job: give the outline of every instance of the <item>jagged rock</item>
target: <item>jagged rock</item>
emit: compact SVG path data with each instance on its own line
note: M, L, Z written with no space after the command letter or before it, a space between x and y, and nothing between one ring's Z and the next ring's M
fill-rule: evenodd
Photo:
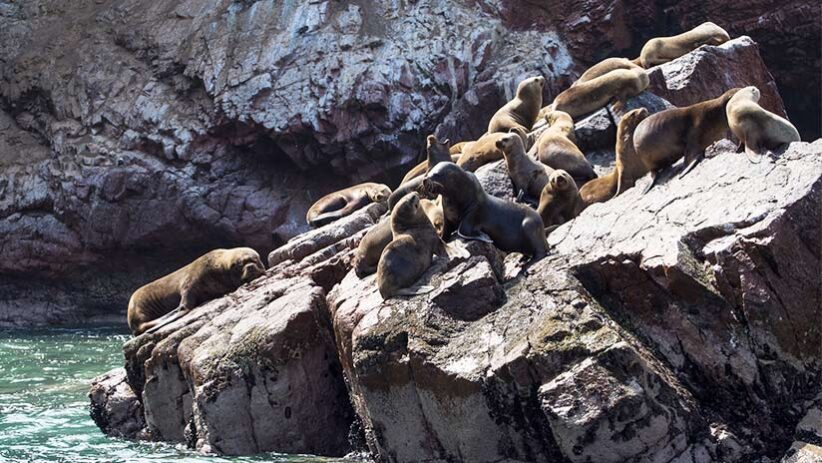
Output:
M124 345L129 383L140 396L145 412L147 433L151 439L184 442L201 451L228 454L252 454L269 451L340 456L348 452L348 432L352 417L326 317L324 291L307 277L290 278L275 274L257 280L226 297L206 303L183 318L153 333L134 338Z
M819 305L819 224L822 184L822 141L795 144L759 165L725 147L680 181L667 173L648 195L638 195L644 181L614 200L593 206L549 236L554 253L505 285L506 299L499 308L471 320L444 310L425 296L381 301L373 282L349 275L328 295L338 347L354 406L364 425L369 447L378 458L388 461L448 460L495 461L508 457L528 461L733 461L759 455L780 455L791 436L783 426L802 417L785 410L785 404L801 404L820 376ZM423 281L436 287L450 277L448 272L424 276ZM701 443L693 439L698 435L711 436ZM800 328L788 320L805 320ZM722 432L712 432L719 421Z
M718 46L703 46L694 51L668 63L652 68L648 71L650 82L648 90L678 107L691 105L720 95L730 88L754 85L761 91L761 98L759 103L762 107L784 117L785 113L783 102L772 76L759 54L759 46L749 37L743 35Z
M507 166L504 159L480 167L476 170L475 174L485 192L493 196L511 201L515 200L514 186L508 173Z
M99 428L107 435L131 439L138 438L144 432L145 422L142 405L135 393L126 380L126 371L122 368L118 368L93 379L89 395L91 403L91 416Z

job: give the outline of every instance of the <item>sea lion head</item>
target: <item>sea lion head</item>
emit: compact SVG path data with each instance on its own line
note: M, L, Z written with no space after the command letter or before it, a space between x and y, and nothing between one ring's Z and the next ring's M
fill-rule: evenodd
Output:
M371 189L368 193L369 198L374 202L379 203L386 201L392 193L391 189L385 185L380 184Z
M737 94L736 98L742 98L747 99L754 102L758 102L761 97L761 93L756 86L749 86L740 90Z
M549 182L551 186L554 191L565 191L577 188L575 182L567 171L560 169L556 169L550 176Z
M449 196L449 194L467 194L461 192L467 188L471 188L471 174L463 170L462 168L451 162L441 162L436 165L427 173L423 179L423 190L426 197L430 198L434 198L438 195Z
M542 98L542 91L545 84L545 78L542 76L536 76L525 79L518 84L517 93L517 98L523 99L536 98L538 95L541 104Z
M426 215L434 227L435 230L441 238L444 234L445 225L444 214L442 207L442 196L438 196L436 200L422 200L421 204Z
M426 140L426 147L428 159L449 158L450 160L450 138L440 142L435 135L429 135Z
M507 155L515 150L518 144L524 150L524 145L519 135L515 133L508 133L497 140L495 144L497 148L501 150L505 155Z
M644 90L648 87L650 83L650 79L647 73L644 69L636 69L630 71L633 71L637 77L639 83L638 88L640 91Z
M745 89L741 88L733 88L728 90L717 98L723 106L727 104L733 96L734 97L738 93ZM757 91L758 93L758 88Z
M230 273L243 284L251 281L261 276L265 273L265 268L258 253L253 249L245 247L228 249L227 251L225 264L228 265Z
M395 206L391 214L391 224L392 230L402 230L417 227L421 223L429 222L422 207L419 193L413 192L404 196Z
M513 127L509 129L509 133L517 135L522 141L524 147L530 146L532 143L528 133L523 127Z
M643 107L632 110L625 114L620 120L618 126L624 130L626 130L632 133L638 124L643 120L648 117L649 113L648 109Z

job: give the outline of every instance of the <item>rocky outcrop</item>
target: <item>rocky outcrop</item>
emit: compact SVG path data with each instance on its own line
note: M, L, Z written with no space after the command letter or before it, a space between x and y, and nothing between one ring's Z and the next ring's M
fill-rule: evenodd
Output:
M647 37L678 32L703 20L705 8L654 2L596 2L548 3L422 1L400 5L380 0L346 4L322 1L298 5L270 2L128 0L124 2L37 0L0 3L0 208L0 232L11 245L0 247L0 326L88 321L92 317L122 315L131 291L213 248L247 244L265 254L306 229L302 215L311 202L325 193L360 180L395 181L418 156L427 132L456 139L473 139L484 131L487 119L513 92L521 77L538 73L547 77L546 101L558 93L585 67L610 54L633 56ZM796 1L771 13L768 2L709 3L712 18L735 35L750 33L760 44L781 88L802 113L818 116L806 106L818 100L818 57L805 51L804 43L818 43L817 11ZM758 79L766 74L753 51L736 64ZM698 72L711 84L725 61L712 61ZM674 87L660 95L676 105L690 96Z

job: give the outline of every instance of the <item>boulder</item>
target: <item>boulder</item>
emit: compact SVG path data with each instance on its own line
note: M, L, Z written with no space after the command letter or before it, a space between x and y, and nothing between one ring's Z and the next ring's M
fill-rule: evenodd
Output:
M90 391L88 395L91 402L91 416L97 426L106 434L110 436L131 439L142 437L145 429L145 421L142 404L132 388L127 382L126 373L123 368L118 368L92 379Z

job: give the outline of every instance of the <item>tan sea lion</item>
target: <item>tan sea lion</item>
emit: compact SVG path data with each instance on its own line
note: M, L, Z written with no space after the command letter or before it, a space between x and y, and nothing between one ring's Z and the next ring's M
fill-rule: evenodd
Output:
M377 282L380 293L385 300L398 295L410 295L421 294L427 290L408 288L430 267L433 255L447 257L445 245L426 216L417 193L411 193L402 198L393 210L390 217L390 224L393 238L381 254L377 267Z
M449 152L452 155L458 155L462 154L463 147L467 144L473 142L471 141L462 141L460 142L455 144L450 147Z
M606 201L633 186L636 180L647 173L644 164L639 160L634 148L633 135L637 125L649 115L648 110L644 108L639 108L626 113L621 119L617 128L616 151L616 168L607 175L593 180L585 184L579 191L583 208L595 203Z
M520 252L537 260L546 255L548 246L542 221L537 212L529 207L491 196L486 193L473 173L467 172L455 164L441 162L425 175L423 182L423 189L427 195L442 195L442 201L446 222L457 223L459 235L467 239L477 239L490 242L505 252ZM510 133L510 137L519 138Z
M467 143L463 148L463 152L456 162L459 166L468 171L473 172L483 165L503 159L503 152L497 147L496 142L506 135L506 133L486 133L475 142ZM523 144L527 146L528 135L522 127L517 127L510 130L509 133L513 133L519 136L523 140Z
M545 78L540 76L525 79L519 83L515 97L496 112L489 122L488 133L503 132L508 132L511 128L520 127L526 131L530 130L533 125L542 106L542 92L545 82Z
M426 140L426 147L427 159L409 170L402 180L401 184L405 183L410 180L423 174L432 166L439 162L452 162L452 157L449 152L450 148L450 141L447 139L441 142L433 135L429 135Z
M730 40L728 33L722 28L711 22L706 22L690 30L675 36L655 38L649 40L643 47L639 57L634 62L641 65L645 69L674 60L690 52L703 45L719 45Z
M529 152L529 156L554 169L561 169L569 173L574 179L578 187L597 177L593 167L575 144L574 125L572 118L567 113L560 111L553 111L545 117L549 128L543 131Z
M538 198L546 184L548 184L550 175L553 169L535 160L526 154L522 141L516 134L507 134L496 141L496 145L503 153L509 173L517 193L521 196L524 194L534 198Z
M154 328L158 328L176 320L203 303L234 291L242 285L264 274L265 268L257 252L249 248L234 248L232 249L218 249L209 252L177 271L151 282L135 291L130 298L127 315L128 324L132 332L136 336ZM178 309L171 318L167 316L176 309Z
M393 236L390 223L390 215L386 215L366 233L360 242L352 262L356 274L360 279L376 271L380 256L385 248L391 241ZM433 226L438 236L443 237L445 228L441 196L435 200L421 199L420 203L426 215Z
M729 100L726 107L726 114L730 130L744 147L749 159L753 161L766 150L775 149L784 144L801 141L798 131L788 120L764 109L758 103L761 95L759 90L753 85L742 89Z
M592 66L581 75L571 86L574 86L601 76L617 69L624 69L631 70L642 69L639 65L626 58L612 57L613 58L608 58Z
M545 227L550 227L556 225L560 225L576 217L582 209L582 205L579 193L575 182L569 173L563 170L556 170L551 174L549 183L545 186L541 193L539 204L537 211L541 218Z
M391 193L391 189L383 184L369 182L363 183L325 195L313 204L306 213L306 220L308 224L314 227L322 226L349 215L355 211L373 202L381 202L386 200Z
M603 75L587 81L579 83L565 90L556 97L550 107L554 111L562 111L567 113L574 119L593 112L604 107L614 101L615 108L620 112L628 98L637 95L646 89L649 84L649 77L643 69L638 68L632 69L615 69ZM548 113L548 108L543 108L542 114Z
M670 166L684 156L686 166L680 175L680 179L693 169L704 156L704 151L709 145L722 138L729 129L726 113L726 104L740 88L734 88L716 98L685 107L668 109L649 116L639 123L634 133L633 140L637 155L647 171L651 173L652 180L643 193L651 189L655 183L659 172L663 169Z

